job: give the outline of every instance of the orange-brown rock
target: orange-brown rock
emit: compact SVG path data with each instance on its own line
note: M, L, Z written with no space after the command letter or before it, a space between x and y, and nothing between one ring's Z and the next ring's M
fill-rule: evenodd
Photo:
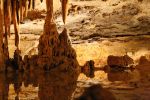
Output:
M119 56L114 56L110 55L109 57L108 55L107 63L110 67L113 66L127 67L131 67L129 66L134 64L134 63L133 59L128 56L129 55Z
M88 77L94 77L94 67L95 69L94 65L94 61L92 60L88 61L87 61L81 69L82 74L83 73Z
M54 69L52 68L57 68L59 66L58 70L64 71L67 70L76 71L76 68L79 72L79 67L78 63L76 59L76 53L74 49L72 47L70 39L68 37L67 30L65 29L64 28L63 32L59 35L56 29L54 32L54 28L55 30L56 28L57 27L53 28L53 31L49 34L43 34L40 39L38 49L39 47L39 52L37 64L38 64L40 68L47 70Z

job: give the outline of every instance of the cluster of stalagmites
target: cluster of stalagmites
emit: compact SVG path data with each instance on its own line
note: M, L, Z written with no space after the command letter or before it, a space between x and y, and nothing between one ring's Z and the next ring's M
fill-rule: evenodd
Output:
M64 29L62 33L58 34L60 33L57 32L56 25L53 23L50 24L50 29L46 28L45 28L44 32L45 30L44 34L42 34L39 40L38 53L38 55L34 55L29 57L28 55L25 55L23 61L20 55L19 56L20 52L21 51L17 50L15 51L14 56L13 65L15 65L16 69L22 71L22 70L26 71L31 70L29 71L38 70L36 69L41 70L49 71L52 69L59 67L59 70L62 71L68 71L77 72L74 70L78 70L79 72L79 67L78 63L76 59L76 53L74 49L72 48L70 39L68 38L67 29Z
M39 54L38 53L39 57L37 61L37 64L41 66L40 67L45 69L48 70L54 68L58 66L61 67L59 68L64 70L67 69L71 66L73 67L71 68L76 68L78 66L77 63L76 58L76 54L75 50L71 47L71 43L69 39L67 34L67 30L65 28L63 31L59 36L59 33L57 32L56 25L53 23L52 22L50 26L51 28L48 32L45 27L45 34L42 35L39 40L39 44L38 48Z

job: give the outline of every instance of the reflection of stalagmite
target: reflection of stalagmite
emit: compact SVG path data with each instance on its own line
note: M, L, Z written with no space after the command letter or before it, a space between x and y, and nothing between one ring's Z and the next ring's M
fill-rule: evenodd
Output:
M94 85L86 89L85 90L83 94L81 95L82 96L74 100L116 100L115 96L109 91L103 88L100 84L95 84L97 85Z
M0 100L8 100L8 96L9 86L7 83L5 74L1 73L0 74Z

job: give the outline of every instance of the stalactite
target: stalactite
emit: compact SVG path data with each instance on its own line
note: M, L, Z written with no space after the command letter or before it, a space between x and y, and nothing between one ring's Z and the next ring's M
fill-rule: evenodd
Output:
M3 17L4 19L3 12L3 0L0 0L0 71L5 71L5 60L3 50Z
M20 6L19 1L20 0L16 0L16 12L17 22L19 25L20 21L20 9L19 4Z
M32 0L29 0L29 4L28 7L30 11L32 8Z
M66 19L68 12L68 6L69 0L62 0L62 14L64 25L66 23Z
M5 28L4 41L4 54L6 59L8 60L9 58L8 43L8 34L10 34L10 27L11 21L10 8L10 0L5 0L4 3L4 22Z
M5 0L4 3L4 13L5 11L4 16L5 18L3 19L6 19L5 24L5 31L10 37L10 32L11 18L11 0Z
M32 0L32 9L35 9L35 0Z
M15 33L15 45L19 50L19 44L20 40L19 37L20 39L19 34L19 29L18 25L19 25L17 21L17 17L16 8L16 4L17 0L13 0L15 1L12 3L14 3L13 8L13 21Z
M24 17L27 17L28 9L28 0L25 0L25 6Z
M20 0L19 4L20 10L20 22L23 22L23 0Z
M43 1L44 0L40 0L42 4Z
M69 67L72 63L74 67L75 64L73 59L77 58L76 57L75 51L71 48L71 44L69 43L68 45L68 38L67 31L65 28L64 30L60 36L59 36L56 25L54 22L53 15L53 0L46 0L47 15L45 21L44 28L44 32L39 41L39 55L40 57L37 56L36 58L38 62L36 63L40 65L44 62L43 61L42 59L47 62L45 62L42 68L50 69L51 65L53 67L57 66L63 62L65 62L65 59L71 59L73 60L69 63L67 63ZM6 50L3 51L7 54L8 52L8 39L7 35L10 34L10 22L12 21L14 25L15 39L15 45L17 48L14 54L14 60L19 69L22 70L22 60L21 53L19 45L20 45L19 27L19 23L22 22L23 22L23 18L27 16L28 9L34 9L36 0L5 0L4 4L3 4L1 5L5 7L4 11L4 15L5 37L5 44L3 45L4 49L6 48ZM62 3L62 9L63 21L65 25L68 9L67 4L68 6L68 0L63 0ZM58 59L58 55L63 57L60 59ZM9 55L8 53L8 57L9 59ZM43 0L40 1L43 2ZM65 35L64 36L64 37L61 36ZM55 61L57 59L59 60ZM3 22L2 25L3 27ZM59 42L61 41L62 43Z
M46 2L47 14L45 22L46 25L46 23L51 24L49 23L53 22L53 0L46 0Z

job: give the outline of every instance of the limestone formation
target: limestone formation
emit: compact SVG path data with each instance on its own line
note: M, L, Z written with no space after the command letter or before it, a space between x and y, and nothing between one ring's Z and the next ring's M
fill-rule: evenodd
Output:
M42 69L49 70L57 67L58 65L60 68L60 70L64 70L69 69L70 66L72 70L78 68L79 66L76 60L76 55L75 50L71 47L71 43L69 39L67 34L67 30L65 28L63 31L60 35L58 33L56 29L55 31L56 27L55 24L51 24L53 25L51 26L53 31L52 30L50 34L44 34L40 37L39 44L38 49L39 47L39 52L37 64L41 66L38 66L42 68Z
M12 21L14 25L15 39L15 45L17 48L17 49L14 54L14 58L13 62L15 62L11 65L17 65L19 70L22 70L22 68L26 69L26 67L21 67L20 69L20 65L27 65L24 63L28 61L22 61L21 53L19 49L21 48L19 47L20 43L19 24L21 21L22 23L25 16L26 18L28 10L34 9L36 0L1 0L0 5L0 12L1 18L0 16L1 21L0 26L0 42L1 40L0 47L0 55L1 59L0 62L1 66L0 68L1 70L5 70L5 62L9 60L8 41L8 35L10 35L10 26ZM58 43L64 39L60 36L59 35L57 31L56 26L53 20L53 0L46 0L47 10L47 14L45 23L44 28L44 34L41 36L39 46L39 57L36 57L37 64L42 65L41 63L45 62L46 63L42 66L45 66L46 69L50 67L51 65L57 66L58 64L59 63L54 64L53 60L56 59L54 60L58 59L53 56L57 56L57 54L63 55L69 58L76 58L76 55L73 49L69 49L71 48L70 44L67 48L63 49L59 47L61 45L66 45L66 43L67 42L63 42L64 44ZM66 18L68 10L67 6L68 4L68 0L62 0L62 12L64 24L66 19ZM31 61L29 61L29 65L37 65ZM35 57L29 57L29 59L35 59ZM3 33L3 25L5 30ZM60 50L56 50L59 48ZM53 62L53 65L52 63L51 63L49 62ZM43 2L43 0L40 1ZM67 38L66 36L65 39ZM62 52L61 49L63 50ZM65 50L67 49L68 51ZM4 26L3 24L4 22ZM4 39L4 43L3 42Z
M10 27L12 21L14 25L15 39L15 45L17 48L18 50L19 48L20 43L19 28L19 23L22 22L23 22L23 18L26 17L27 17L28 7L28 6L32 8L34 8L35 4L35 0L2 0L1 5L1 9L4 10L3 16L2 19L4 18L4 30L5 28L4 37L4 46L3 44L4 54L7 61L9 58L8 43L8 34L10 37ZM2 23L0 24L3 24L3 20ZM28 4L29 2L29 6Z
M88 77L94 77L94 67L95 69L94 65L94 61L92 60L88 61L87 61L81 69L82 74L83 73Z
M76 60L76 54L74 50L71 46L71 43L68 37L67 30L65 29L64 28L63 32L59 35L57 31L56 25L53 21L53 0L48 0L46 1L47 5L47 14L44 27L44 32L41 36L39 40L38 53L39 51L38 55L39 55L37 63L42 69L49 70L57 67L58 65L60 68L60 70L64 71L64 70L72 68L70 69L72 70L77 69L79 65L78 64Z
M57 30L56 25L54 22L53 17L53 0L48 0L46 1L47 5L47 15L45 21L44 27L44 31L42 35L40 36L39 40L38 51L38 55L34 55L30 57L26 55L24 58L24 65L23 69L26 71L31 70L33 71L37 69L43 71L50 71L54 70L58 72L58 73L62 72L66 72L72 76L72 78L77 75L80 71L79 65L76 58L76 53L74 49L72 48L71 41L68 35L67 30L65 27L61 34L59 34Z
M131 67L129 66L134 64L134 63L133 59L128 56L129 55L119 56L114 56L110 55L109 57L108 55L107 64L111 67L115 66L126 67Z
M121 72L127 70L134 70L135 69L135 65L133 59L128 56L129 55L119 56L114 56L110 55L109 57L108 55L107 62L107 66L104 67L106 68L104 68L106 72L109 71L117 72Z

